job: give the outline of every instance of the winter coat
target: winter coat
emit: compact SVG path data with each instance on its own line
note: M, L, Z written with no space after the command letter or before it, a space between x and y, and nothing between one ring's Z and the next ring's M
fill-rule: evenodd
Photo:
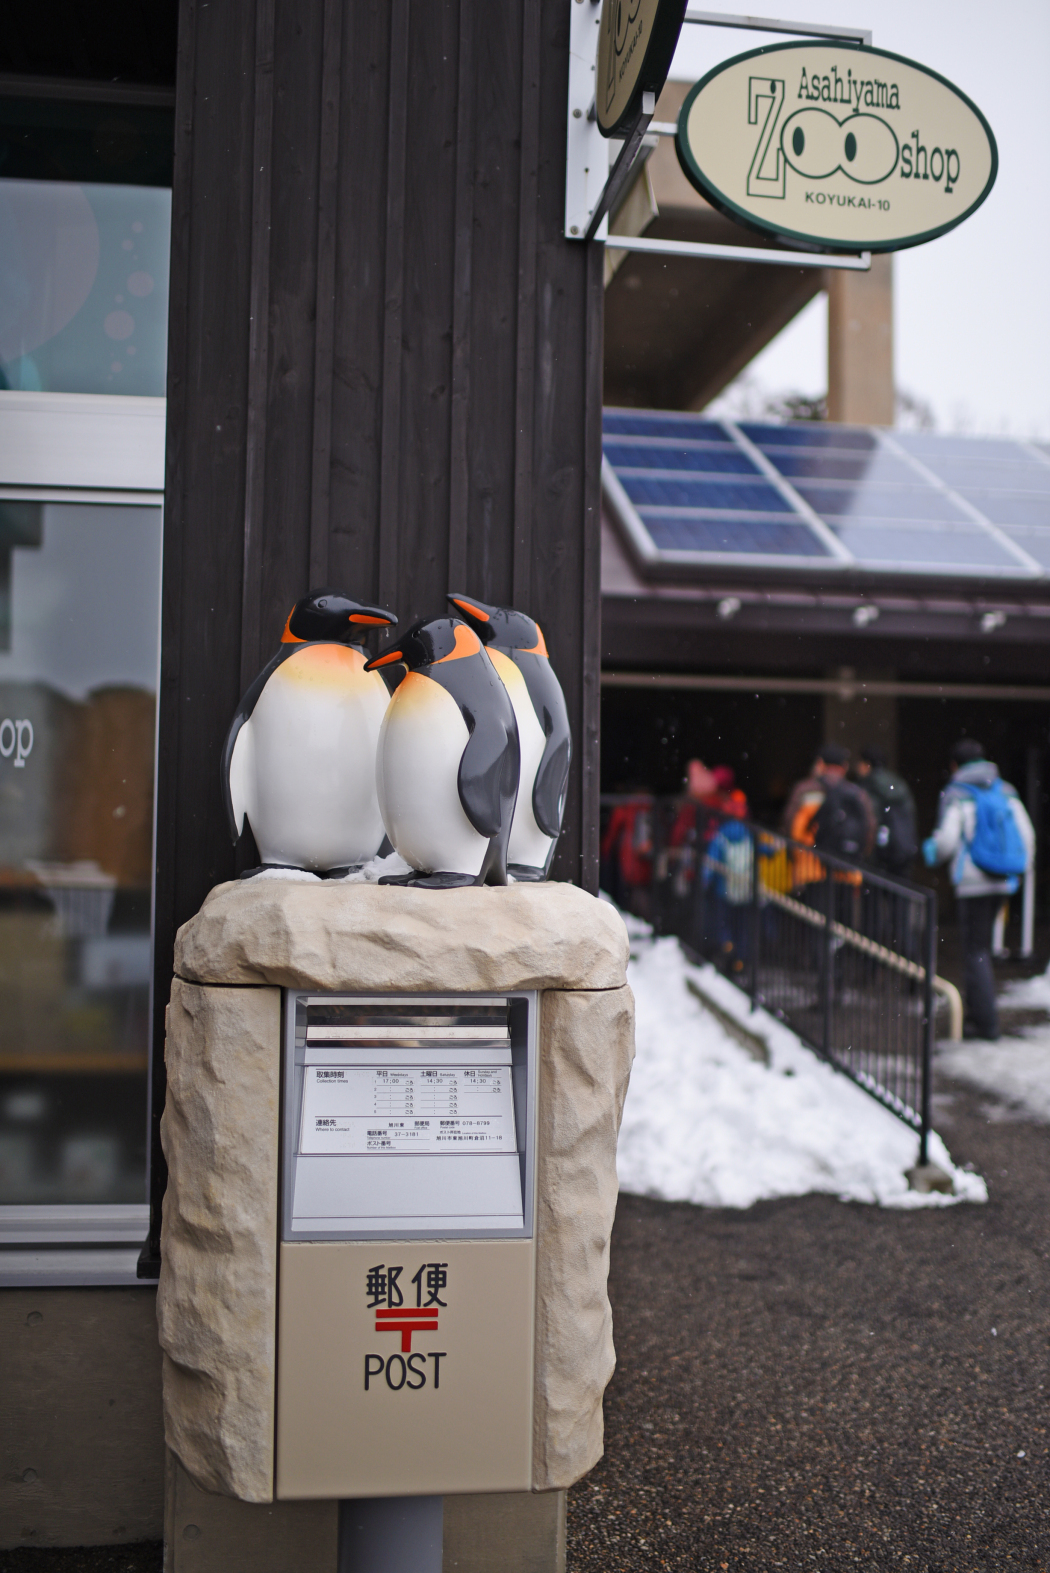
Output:
M791 839L804 845L815 846L817 834L816 818L832 786L823 776L810 776L795 785L784 813L787 834ZM796 886L822 881L825 877L825 866L820 856L793 850L791 854L793 866L793 881ZM865 838L861 856L866 856L870 851L875 835L875 818L869 797L849 781L834 782L834 788L855 794L856 800L865 821ZM862 877L859 873L838 870L833 877L840 882L859 883Z
M650 884L652 875L653 833L653 798L647 794L640 794L627 802L618 804L614 807L601 844L601 857L606 858L616 856L620 876L628 887L646 886Z
M973 863L968 850L976 829L976 804L968 786L986 788L999 776L998 767L990 761L979 760L959 768L941 795L936 829L933 834L938 863L951 861L950 875L957 897L965 898L982 895L1009 895L1018 888L1017 877L998 878L984 872ZM1034 865L1035 833L1029 817L1014 788L1004 781L1003 786L1026 850L1029 870Z
M903 777L883 766L874 766L859 783L861 789L870 798L877 827L872 856L875 864L891 872L904 873L918 849L917 840L918 818L913 793ZM896 810L899 815L911 824L907 826L913 838L910 852L902 857L895 856L893 847L887 844L892 822L887 818L891 810Z
M706 888L713 885L718 897L734 906L750 902L752 898L753 845L750 830L737 820L727 820L709 844L703 870L703 884Z

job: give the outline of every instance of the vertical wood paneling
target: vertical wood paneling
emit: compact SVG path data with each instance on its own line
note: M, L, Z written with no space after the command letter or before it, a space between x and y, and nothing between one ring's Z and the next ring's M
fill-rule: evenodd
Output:
M542 8L537 197L535 364L533 406L532 599L545 629L552 660L565 688L575 745L569 785L569 808L552 871L556 878L583 879L581 811L588 739L584 727L584 677L598 659L597 630L584 625L581 588L584 569L586 424L588 400L588 310L600 313L601 302L588 291L589 248L564 241L562 233L564 178L564 120L568 81L568 7L548 1ZM600 318L591 330L600 335Z
M332 420L336 311L339 145L340 118L339 113L343 27L342 0L324 0L322 55L321 121L317 209L316 327L314 338L314 397L311 489L310 494L310 584L319 586L328 580L332 451Z
M402 48L397 73L392 72L389 54L393 32L390 0L343 0L343 47L339 115L338 210L336 241L336 284L329 510L328 579L362 599L380 598L380 489L384 425L383 368L387 320L388 177L391 86L395 73L399 90L403 93L407 53L407 33L401 25Z
M539 90L541 23L540 6L525 5L522 16L523 47L520 96L521 140L518 192L518 260L516 328L513 533L512 598L515 605L528 609L533 605L532 569L534 437L534 393L536 342L536 256L540 94Z
M255 11L254 108L252 147L252 196L249 319L248 402L246 434L241 632L241 688L247 688L260 664L260 592L262 573L267 422L269 399L269 297L272 175L274 0L257 0Z
M226 831L217 774L223 737L240 693L269 653L289 604L319 579L392 606L402 618L440 614L452 585L523 607L540 620L567 697L575 740L568 809L554 875L594 885L597 869L598 544L602 299L600 248L567 243L561 235L568 52L568 0L226 0L220 5L181 0L169 351L169 397L158 796L154 1122L163 1096L163 1019L175 929L237 865ZM165 1171L154 1146L155 1227Z
M384 320L381 398L382 407L378 555L380 604L393 608L400 599L401 425L405 255L404 250L406 153L409 40L409 0L391 0L387 155L386 162L386 202Z
M255 11L249 0L214 6L184 0L180 14L168 352L168 405L158 753L156 871L154 903L154 1049L151 1065L151 1252L159 1252L160 1205L166 1177L158 1130L164 1091L163 1033L176 927L198 908L210 888L233 871L233 858L218 797L218 762L224 734L240 691L244 500L248 367L255 42Z
M402 361L400 556L397 611L409 619L443 608L448 582L449 502L449 459L451 430L453 277L455 250L456 116L458 65L458 5L455 0L412 0L406 121L408 126L405 195L406 216Z
M506 604L512 601L515 353L517 332L516 283L519 257L518 216L518 174L520 159L520 96L506 88L520 79L522 35L519 17L509 26L507 12L498 7L478 7L476 69L473 88L482 135L477 141L474 169L474 262L471 304L472 390L469 435L470 502L469 507L469 589L488 600Z
M449 470L448 577L450 586L468 584L468 517L470 482L468 444L471 380L471 307L474 234L475 134L474 38L476 7L471 0L460 0L456 130L455 218L453 271L452 377Z
M604 248L596 244L588 244L585 319L584 440L582 570L577 588L580 598L582 645L582 677L578 824L580 841L578 880L584 888L597 895L599 875L599 824L601 589L600 543L601 539L601 430L603 367Z
M267 417L265 491L259 511L261 523L258 598L259 638L254 661L246 661L251 679L272 654L292 602L309 588L314 455L313 422L316 407L314 373L317 350L317 247L319 236L319 189L323 112L323 46L325 13L323 0L277 0L274 37L275 80L269 168Z

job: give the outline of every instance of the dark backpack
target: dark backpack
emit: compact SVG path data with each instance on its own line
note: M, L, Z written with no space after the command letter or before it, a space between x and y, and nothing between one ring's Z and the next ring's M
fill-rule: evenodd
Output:
M887 869L899 871L904 870L917 854L919 846L914 804L905 786L887 772L877 771L868 776L864 787L874 810L876 825L874 852L876 860Z
M864 855L868 836L869 822L866 801L858 788L844 781L829 787L814 819L816 834L814 845L817 851L856 861Z

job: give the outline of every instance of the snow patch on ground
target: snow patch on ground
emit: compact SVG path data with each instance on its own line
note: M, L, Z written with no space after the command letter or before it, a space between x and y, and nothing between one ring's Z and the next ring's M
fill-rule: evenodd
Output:
M943 1074L966 1082L993 1096L997 1101L1042 1121L1050 1122L1050 1022L1021 1028L996 1042L974 1040L940 1045L937 1054L937 1067ZM1000 1007L1050 1011L1050 973L1011 982L1000 991Z
M793 1032L762 1010L752 1013L746 996L712 967L692 967L673 938L652 939L648 925L626 916L633 953L627 974L637 1002L637 1054L625 1107L618 1152L620 1188L631 1193L710 1206L746 1208L758 1200L820 1192L850 1200L904 1208L952 1205L959 1200L986 1201L987 1191L983 1178L955 1167L940 1137L930 1134L929 1158L953 1177L955 1195L909 1191L905 1173L917 1160L917 1137L905 1124L804 1046ZM770 1065L760 1064L687 989L693 975L717 1004L768 1044Z

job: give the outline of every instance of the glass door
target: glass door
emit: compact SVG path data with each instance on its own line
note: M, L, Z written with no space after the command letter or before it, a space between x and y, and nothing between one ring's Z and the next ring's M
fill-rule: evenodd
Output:
M0 1205L143 1202L144 1198L153 816L161 538L160 506L8 499L0 503L0 965Z
M146 1184L155 764L161 581L164 403L170 210L170 161L139 159L123 182L96 152L158 145L158 115L94 106L59 107L77 126L49 130L45 106L20 107L0 101L0 182L0 1248L0 1282L39 1281L121 1281L134 1278L134 1258L147 1230ZM35 178L45 169L102 178Z

